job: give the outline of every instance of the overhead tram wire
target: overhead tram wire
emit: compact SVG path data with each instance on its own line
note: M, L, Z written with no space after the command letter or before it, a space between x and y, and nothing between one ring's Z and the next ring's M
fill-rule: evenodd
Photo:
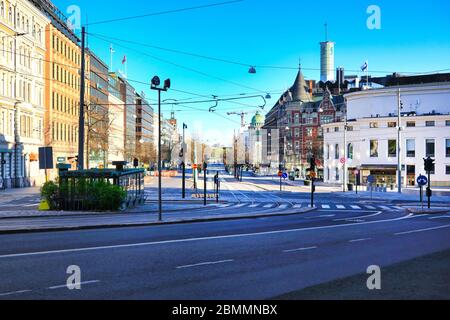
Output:
M261 69L268 69L291 70L298 70L298 66L280 66L251 64L242 62L236 61L194 53L184 51L175 49L166 48L158 46L125 39L121 39L116 37L112 37L95 33L90 33L91 36L98 38L100 37L108 39L141 46L155 49L163 51L175 53L199 58L214 61L235 65L247 67L253 67ZM373 70L369 71L372 73L389 74L395 73L412 74L428 74L450 71L450 69L443 69L429 72L405 71L393 71ZM321 71L321 68L302 67L302 70L311 71ZM361 70L354 69L346 69L346 71L351 72L361 72ZM335 69L331 70L335 72Z
M88 23L84 26L90 26L104 24L124 21L144 18L147 17L163 15L176 13L181 12L190 11L214 7L227 5L235 3L243 2L245 0L231 0L233 1L228 1L196 6L182 8L162 11L139 15L127 17L118 18L106 20Z

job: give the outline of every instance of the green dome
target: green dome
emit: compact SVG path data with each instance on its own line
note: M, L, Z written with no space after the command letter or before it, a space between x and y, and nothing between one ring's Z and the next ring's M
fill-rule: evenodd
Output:
M252 117L251 126L254 127L258 127L263 126L265 121L265 117L258 112L257 112L253 118Z

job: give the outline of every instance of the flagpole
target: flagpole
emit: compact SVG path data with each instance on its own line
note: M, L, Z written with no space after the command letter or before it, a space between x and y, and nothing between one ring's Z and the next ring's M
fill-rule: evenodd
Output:
M366 76L366 81L367 89L369 89L369 65L367 60Z

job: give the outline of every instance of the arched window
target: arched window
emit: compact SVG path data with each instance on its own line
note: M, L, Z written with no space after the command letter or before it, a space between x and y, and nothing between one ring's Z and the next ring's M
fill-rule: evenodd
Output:
M3 18L5 15L5 8L4 1L1 1L0 8L1 17Z
M354 148L352 143L349 143L348 146L347 151L347 155L348 159L352 159L353 161L354 153Z

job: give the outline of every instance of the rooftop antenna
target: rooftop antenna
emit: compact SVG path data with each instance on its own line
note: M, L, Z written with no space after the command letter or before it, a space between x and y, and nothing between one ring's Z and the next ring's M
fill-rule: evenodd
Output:
M328 42L328 24L326 21L324 25L325 29L325 41Z

